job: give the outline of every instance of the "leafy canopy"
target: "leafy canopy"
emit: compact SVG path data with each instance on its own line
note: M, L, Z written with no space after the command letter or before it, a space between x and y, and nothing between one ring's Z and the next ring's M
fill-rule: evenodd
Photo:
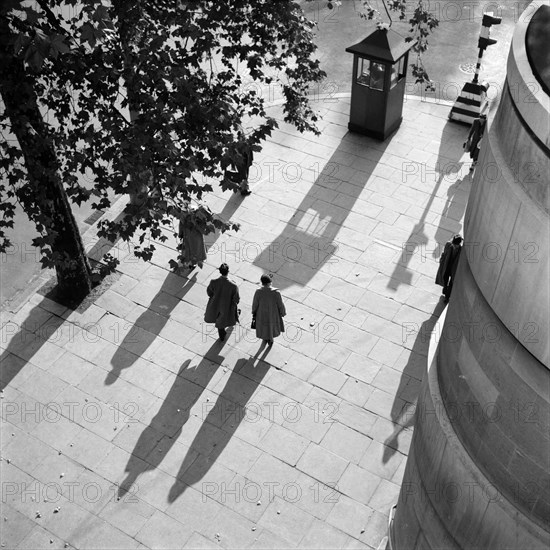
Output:
M99 236L112 240L137 238L134 254L148 260L155 250L154 240L163 241L188 203L197 203L218 184L224 189L236 187L224 176L233 159L249 146L255 151L276 126L276 120L268 115L260 89L244 85L249 78L264 86L280 85L286 101L284 108L285 119L302 131L316 131L316 116L307 99L308 87L325 76L314 56L313 26L295 2L263 0L38 0L32 3L15 0L3 0L0 11L4 29L8 32L1 55L21 59L33 86L47 129L43 137L55 148L58 171L70 200L78 204L91 199L94 209L107 209L116 195L129 194L135 198L117 221L101 221ZM37 220L41 205L28 177L25 158L33 152L23 151L10 134L10 119L4 109L0 115L1 141L2 205L0 224L0 251L10 245L4 230L13 226L14 200L19 200L45 240L44 229ZM202 208L201 214L211 226L222 231L238 227ZM55 251L38 238L36 244L42 245L45 265L53 265ZM0 78L9 85L14 85L14 75L3 69ZM249 129L244 135L237 130L243 126ZM91 183L84 185L82 175Z

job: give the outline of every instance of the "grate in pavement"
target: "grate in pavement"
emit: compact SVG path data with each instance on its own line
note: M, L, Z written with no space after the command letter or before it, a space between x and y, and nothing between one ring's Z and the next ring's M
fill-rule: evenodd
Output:
M459 64L459 68L461 72L468 74L474 74L476 69L476 63L472 63L471 62L467 63ZM480 65L480 70L482 70L484 66Z

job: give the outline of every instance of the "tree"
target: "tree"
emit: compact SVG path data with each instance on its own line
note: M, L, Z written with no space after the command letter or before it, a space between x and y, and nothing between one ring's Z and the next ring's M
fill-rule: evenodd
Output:
M146 260L153 256L156 241L166 241L176 219L186 210L186 204L200 201L219 182L224 190L236 187L224 176L235 155L249 146L255 151L276 126L276 120L266 114L264 97L255 89L243 86L247 77L263 86L280 85L286 100L284 108L285 119L302 131L316 131L316 116L307 99L308 87L325 76L314 58L313 27L296 3L264 0L180 0L39 0L31 5L21 0L5 0L0 8L1 33L0 46L0 89L4 103L0 124L5 137L12 133L18 141L3 139L0 165L6 182L0 189L3 197L0 224L0 251L10 245L4 230L13 225L14 201L18 199L41 235L33 243L41 248L43 266L56 268L60 287L84 295L90 287L90 271L67 199L77 204L90 199L95 210L109 208L113 195L129 194L136 198L127 205L121 219L100 222L99 237L133 240L135 255ZM219 218L207 209L201 209L199 223L205 223L222 231L239 227ZM81 172L93 175L93 188L85 188L78 179ZM238 131L252 116L254 123L244 139ZM113 268L117 262L107 255L104 261Z
M55 266L60 288L68 295L85 295L91 288L90 267L61 181L57 156L49 130L43 119L38 103L40 88L36 86L34 75L25 68L25 60L12 54L14 48L13 35L6 17L1 12L0 25L0 90L4 103L4 109L1 120L5 136L5 119L11 120L10 130L18 141L19 147L5 139L2 143L1 165L6 181L0 184L1 204L0 237L4 237L4 227L13 227L14 204L13 199L17 197L28 215L35 223L40 236L34 242L44 253L43 265ZM4 238L0 248L3 252L10 243Z

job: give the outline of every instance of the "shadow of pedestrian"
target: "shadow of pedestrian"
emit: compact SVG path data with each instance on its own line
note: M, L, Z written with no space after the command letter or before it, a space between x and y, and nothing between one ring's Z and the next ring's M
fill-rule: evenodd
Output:
M186 360L182 365L159 409L141 435L135 445L125 469L127 476L119 486L119 496L131 491L139 476L148 471L157 469L180 435L185 424L189 421L190 412L218 370L224 358L220 353L224 343L216 340L196 367L190 368L190 360ZM157 446L162 439L162 453Z
M402 243L402 252L386 287L396 291L401 284L412 285L414 265L410 270L410 265L413 260L417 263L425 263L427 258L426 251L430 242L431 224L430 211L441 187L446 181L454 181L446 190L446 201L441 214L438 225L433 236L434 246L432 253L433 258L439 258L441 252L440 247L454 234L459 232L462 227L461 221L465 211L470 188L468 176L459 177L465 166L460 160L464 153L463 149L454 149L448 152L449 140L444 137L446 132L456 134L463 131L451 122L447 122L443 130L443 135L434 169L427 169L422 164L420 168L421 177L414 180L410 185L419 185L425 188L425 173L434 173L438 175L422 214L412 230L406 242ZM434 278L438 267L434 263Z
M439 301L430 317L422 323L416 335L407 363L403 369L391 412L391 418L394 425L394 431L384 442L384 451L382 460L385 465L395 453L398 448L398 437L403 430L414 425L414 420L418 395L419 384L410 385L409 380L421 380L428 369L427 361L430 339L437 322L446 305ZM406 346L406 341L402 343Z
M242 422L247 420L247 405L250 399L270 368L270 364L264 361L270 349L263 342L257 353L249 359L242 358L237 361L223 389L214 404L203 409L203 412L208 411L200 427L180 468L177 478L168 495L168 502L172 503L189 487L199 482L216 462ZM213 438L212 431L212 426L221 427ZM260 359L261 349L265 350ZM200 454L196 456L197 449Z
M235 213L243 203L244 197L239 193L233 193L224 205L224 207L220 213L213 215L217 218L226 222L229 222ZM216 250L211 251L211 249L222 234L220 230L216 229L215 231L205 236L205 244L207 249L207 253L211 254L216 252Z
M467 200L470 188L470 182L469 175L457 181L448 188L447 193L447 199L439 221L434 237L436 243L432 255L436 260L441 256L445 243L449 240L451 235L462 233L462 222L467 204Z
M58 294L57 289L53 279L43 285L37 292L44 296L44 300L31 309L24 321L17 322L9 320L2 324L1 333L1 345L3 349L0 358L1 369L0 376L0 389L3 390L12 381L28 362L32 362L32 358L36 356L36 362L42 361L42 355L46 361L55 355L58 350L51 348L47 353L45 345L66 341L74 329L69 323L65 324L66 319L60 315L72 310L82 314L94 302L86 296L78 302L63 304L63 296ZM85 250L88 258L99 262L104 255L110 252L117 243L106 239L100 239ZM115 221L119 221L124 217L120 214ZM57 356L63 352L61 347Z
M126 325L121 328L126 333L111 360L112 369L108 374L105 381L105 385L112 385L118 378L122 370L130 367L153 343L170 318L170 314L196 282L198 273L194 272L192 276L183 277L175 273L168 273L161 287L147 308L131 326ZM214 216L225 221L232 217L242 203L242 198L240 194L231 196L221 212ZM214 246L221 233L217 231L205 236L205 246L209 249Z
M149 347L155 340L170 318L170 314L196 282L196 272L189 280L172 273L168 273L161 287L147 308L136 320L131 327L129 322L121 330L129 329L117 348L111 360L112 370L108 373L105 381L105 385L112 385L118 378L122 370L130 367Z
M393 290L397 290L401 284L412 285L413 274L409 267L409 263L413 256L418 251L425 255L424 251L426 250L429 240L425 232L425 225L423 220L414 226L407 240L403 245L403 250L399 260L396 265L388 282L387 287Z
M36 366L43 367L42 360L46 361L62 354L63 350L55 346L56 342L70 337L72 326L68 324L64 326L65 319L49 311L45 300L30 310L24 321L20 322L9 320L2 324L1 331L1 337L2 353L0 357L0 389L3 390L15 378L28 362L33 362L33 357L37 356ZM59 306L59 314L66 309ZM46 343L50 349L46 351Z

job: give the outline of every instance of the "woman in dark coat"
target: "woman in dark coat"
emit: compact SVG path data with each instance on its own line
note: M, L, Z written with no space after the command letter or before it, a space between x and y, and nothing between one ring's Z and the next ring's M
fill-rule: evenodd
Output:
M463 239L460 235L455 235L452 240L446 243L445 247L440 259L440 264L436 276L435 283L443 287L444 302L447 303L449 299L454 281L455 276L458 265L459 258L462 246L461 244Z
M271 286L272 278L270 275L262 275L261 279L262 287L256 291L253 300L252 313L256 328L256 337L263 339L270 347L273 343L273 339L285 331L284 326L283 317L287 314L284 306L280 292Z
M235 156L233 162L233 171L227 170L227 177L234 182L239 184L241 195L246 196L251 194L248 181L250 168L253 163L253 151L249 144L247 143L245 133L241 126L239 126L237 135L241 144L241 150Z
M240 300L238 287L236 283L228 279L229 268L227 264L223 263L219 268L220 276L219 278L211 280L207 288L207 292L209 299L206 309L204 320L207 323L215 323L221 341L224 341L226 334L226 327L235 326L238 321L238 311L237 306Z
M204 239L204 235L214 230L214 227L209 227L203 215L204 211L204 207L200 207L195 210L189 209L181 214L178 233L181 240L180 246L183 259L182 263L192 269L197 265L202 269L203 263L207 258L206 248Z

